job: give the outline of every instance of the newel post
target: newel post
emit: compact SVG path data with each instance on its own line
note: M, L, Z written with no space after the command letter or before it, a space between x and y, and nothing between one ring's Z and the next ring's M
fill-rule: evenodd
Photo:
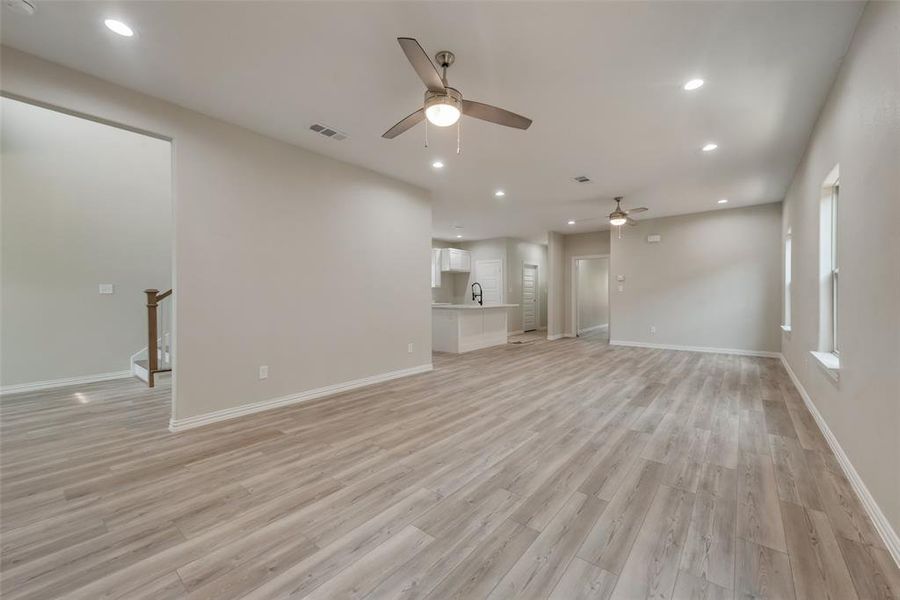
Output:
M157 334L157 313L158 301L157 297L158 293L158 289L147 289L143 292L147 295L148 325L148 383L149 387L154 387L154 374L158 367Z

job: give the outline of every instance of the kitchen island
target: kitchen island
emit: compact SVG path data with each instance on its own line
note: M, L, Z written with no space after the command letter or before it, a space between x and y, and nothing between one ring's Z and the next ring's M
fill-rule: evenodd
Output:
M434 303L432 307L432 349L436 351L456 353L462 353L507 343L508 335L508 322L507 309L517 307L517 304L498 304L481 306L477 304L444 304Z

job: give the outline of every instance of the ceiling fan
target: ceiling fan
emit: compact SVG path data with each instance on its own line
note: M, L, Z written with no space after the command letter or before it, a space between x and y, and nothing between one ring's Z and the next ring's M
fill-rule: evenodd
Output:
M423 106L404 118L384 133L383 137L391 140L426 119L435 126L447 127L458 123L461 114L501 125L526 130L532 123L531 119L491 105L464 99L460 91L448 85L447 70L454 63L455 57L451 51L440 51L434 56L442 71L440 74L420 44L413 38L400 37L398 41L407 58L426 88Z
M638 223L629 215L647 211L647 207L639 207L628 210L623 210L620 205L620 204L624 197L621 196L613 198L616 202L616 209L610 213L609 218L610 225L615 226L621 226L626 224L635 225Z

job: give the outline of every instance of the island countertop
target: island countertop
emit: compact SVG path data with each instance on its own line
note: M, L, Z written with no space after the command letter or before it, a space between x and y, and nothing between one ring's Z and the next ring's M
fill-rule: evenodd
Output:
M504 308L514 308L520 306L517 304L495 304L482 306L477 304L454 304L432 303L432 309L463 310L491 309Z

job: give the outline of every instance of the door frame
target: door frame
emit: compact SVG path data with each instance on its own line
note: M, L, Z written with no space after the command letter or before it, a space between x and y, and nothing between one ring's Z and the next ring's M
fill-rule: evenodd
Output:
M612 276L610 267L611 263L609 254L593 254L591 255L579 255L571 257L570 270L570 307L572 318L572 331L567 334L567 337L578 337L579 332L578 323L579 317L578 308L578 288L577 265L577 260L607 259L608 263L608 280L607 303L609 308L608 330L611 330L612 315L610 298L611 294L611 288L609 284Z
M523 332L527 330L524 329L524 276L526 268L533 267L535 271L535 327L534 331L538 331L541 330L540 321L540 269L538 264L534 263L523 262L521 277L521 286L522 316L522 328Z
M499 258L492 258L490 259L486 258L476 260L472 272L472 282L478 282L478 265L481 263L497 263L499 266L499 277L498 286L500 295L498 304L503 304L505 296L504 265L503 259Z

